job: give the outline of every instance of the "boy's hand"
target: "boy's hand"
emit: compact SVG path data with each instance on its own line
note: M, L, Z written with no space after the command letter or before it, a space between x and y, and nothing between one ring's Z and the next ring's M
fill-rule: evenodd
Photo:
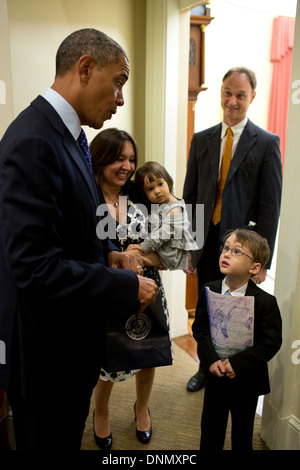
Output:
M236 375L233 369L232 368L228 358L223 362L223 365L225 369L225 373L226 377L233 379Z
M236 375L233 369L232 368L228 358L226 360L222 362L223 361L219 360L215 362L209 367L209 371L214 375L218 376L219 377L223 377L225 376L229 378L233 379Z
M219 377L223 377L225 374L225 368L221 360L219 360L210 365L209 370L212 374L217 376Z

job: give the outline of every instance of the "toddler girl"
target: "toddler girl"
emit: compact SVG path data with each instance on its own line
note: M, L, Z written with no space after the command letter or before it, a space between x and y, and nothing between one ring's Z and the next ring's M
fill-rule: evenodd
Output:
M160 258L165 268L172 270L183 269L187 269L189 251L199 249L196 243L193 239L189 231L189 223L184 201L176 198L173 194L173 182L172 178L163 166L156 162L147 162L136 171L135 182L140 192L144 193L151 205L151 212L149 218L149 237L143 241L140 245L130 245L127 249L138 249L146 253L155 251Z

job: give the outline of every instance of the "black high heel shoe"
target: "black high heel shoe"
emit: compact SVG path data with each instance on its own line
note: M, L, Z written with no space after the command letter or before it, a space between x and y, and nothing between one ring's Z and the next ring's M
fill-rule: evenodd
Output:
M141 443L145 444L149 443L150 440L152 435L152 427L151 424L149 429L145 431L141 431L136 428L136 434L137 438ZM134 408L135 420L136 422L136 403L135 401ZM150 416L150 411L148 408L149 418Z
M100 437L96 435L95 430L94 421L95 409L93 412L93 425L94 439L98 447L103 450L110 450L112 446L112 435L110 432L110 435L104 438L100 438Z

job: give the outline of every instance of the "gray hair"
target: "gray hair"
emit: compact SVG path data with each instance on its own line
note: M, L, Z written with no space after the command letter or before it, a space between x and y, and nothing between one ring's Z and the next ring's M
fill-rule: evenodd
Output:
M64 76L75 64L82 55L90 55L93 60L100 69L108 64L114 64L118 62L121 53L128 61L128 59L122 47L118 43L102 32L91 28L87 28L76 31L69 35L61 44L57 52L56 59L56 76Z
M255 92L257 84L257 81L255 73L253 71L246 67L240 66L236 67L234 67L229 70L224 76L222 80L223 83L232 73L237 73L242 74L242 73L246 74L249 80L252 90L253 94Z

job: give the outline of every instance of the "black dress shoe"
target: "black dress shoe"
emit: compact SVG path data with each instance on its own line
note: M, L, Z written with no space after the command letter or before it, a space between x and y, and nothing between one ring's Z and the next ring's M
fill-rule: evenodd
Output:
M95 410L94 409L93 416L93 426L94 438L97 445L100 449L105 450L110 450L112 446L112 434L104 438L99 438L101 437L97 436L95 432L94 419Z
M205 384L203 371L199 369L197 373L191 377L191 378L187 384L187 387L188 391L193 392L197 391L203 388Z
M136 434L137 438L142 444L146 444L149 443L150 440L152 435L152 427L150 427L150 429L145 431L141 431L136 428Z
M141 431L136 428L136 434L137 438L142 444L146 444L149 443L150 440L152 435L152 427L151 425L149 429L145 431ZM134 405L135 421L136 419L136 401ZM149 418L150 416L150 411L148 408Z

